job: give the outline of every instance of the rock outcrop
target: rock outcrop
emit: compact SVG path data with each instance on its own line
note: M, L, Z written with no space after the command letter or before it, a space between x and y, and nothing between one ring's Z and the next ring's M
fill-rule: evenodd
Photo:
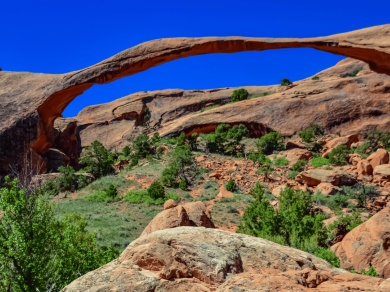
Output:
M8 173L8 166L13 164L20 168L23 164L23 157L32 150L37 154L28 154L32 156L43 153L54 146L54 138L53 125L56 118L60 117L62 112L73 99L95 84L105 84L126 76L132 75L158 65L181 58L210 53L232 53L246 51L260 51L272 49L308 47L361 60L369 64L370 69L378 73L390 74L390 47L388 43L390 25L383 25L331 36L306 39L283 39L232 37L178 38L153 40L123 51L112 57L90 67L66 74L46 74L0 71L0 98L2 102L0 106L0 177ZM299 97L303 94L294 91L293 96ZM40 159L31 157L32 162ZM318 90L310 94L319 94ZM125 112L132 112L129 108Z
M260 238L214 229L187 227L180 227L171 229L157 231L137 239L130 244L118 259L77 279L62 290L62 292L99 291L196 291L210 292L247 291L318 291L326 292L355 290L376 291L386 292L390 287L390 281L383 279L348 273L343 270L334 268L328 263L312 255L299 250L277 244Z
M318 169L312 169L314 170L305 171L298 174L295 181L312 186L316 186L322 183L329 183L335 186L341 186L346 185L350 186L355 184L357 181L357 176L351 173L343 171L332 170Z
M355 269L360 272L362 269L367 270L371 267L370 266L374 267L378 274L386 278L390 278L390 208L387 207L359 226L355 228L347 234L336 249L336 255L340 258L341 264L341 268L348 269Z
M169 202L166 206L164 205L165 210L156 215L152 221L147 225L141 236L147 235L151 233L156 231L161 230L183 226L193 226L211 228L215 228L215 226L211 219L211 215L209 210L208 210L203 202L192 202L174 206L173 202Z

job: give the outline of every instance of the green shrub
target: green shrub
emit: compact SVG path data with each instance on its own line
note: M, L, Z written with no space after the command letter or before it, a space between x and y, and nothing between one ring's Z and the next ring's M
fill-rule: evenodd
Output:
M341 209L342 208L346 208L348 205L348 201L350 198L350 197L343 194L337 193L336 194L329 197L326 204L331 210L336 211Z
M138 158L134 157L131 161L130 166L132 167L137 166L139 162Z
M106 176L100 178L88 185L88 187L83 190L84 192L103 191L107 190L111 184L117 189L123 189L128 188L133 185L134 185L134 181L124 178L126 177L120 176Z
M321 248L314 253L315 256L324 260L328 262L333 266L337 268L340 268L340 260L333 251L332 251L328 248Z
M354 149L354 153L357 153L361 155L362 157L367 155L367 152L370 147L370 143L368 142L365 143L359 146Z
M390 146L390 134L378 129L374 130L369 130L362 132L363 135L365 139L369 140L368 143L370 144L370 148L374 151L376 151L380 146L381 143L383 145L380 147L387 148Z
M238 191L238 187L235 182L231 179L227 182L226 186L226 190L231 191L229 192L233 192L233 193Z
M289 171L288 177L291 179L295 180L296 176L300 173L297 171L291 171L290 173Z
M266 179L269 179L269 174L271 174L274 169L270 166L268 167L259 167L256 172L256 174L264 174L264 175Z
M168 186L174 186L176 183L177 185L178 176L179 172L176 166L177 165L170 165L164 169L162 173L161 180L162 184Z
M149 188L148 187L147 192L148 196L155 200L164 198L165 196L164 188L163 187L160 182L156 181L157 182L153 182Z
M288 165L289 163L285 157L278 157L280 158L276 158L273 160L273 164L276 166L280 166L279 167Z
M147 156L146 154L146 158L149 162L153 161L153 155L149 154Z
M117 197L117 188L112 184L110 184L106 191L107 196L114 199Z
M134 155L133 156L138 159L144 158L152 152L151 147L151 142L147 134L141 134L143 135L139 135L133 142L133 146L132 147L135 151Z
M357 272L354 268L351 272L352 273L364 275L368 276L375 277L379 276L376 271L374 267L371 266L368 271L367 271L363 269L362 268L361 272Z
M131 151L131 150L129 146L125 146L122 151L123 156L128 157L130 155Z
M275 93L276 93L275 91L271 91L269 92L264 92L260 94L254 94L249 97L249 99L253 99L255 98L262 97L274 94Z
M233 214L238 214L239 212L237 209L231 206L227 206L227 211L225 212Z
M314 253L322 246L325 246L325 241L327 238L327 231L322 221L325 217L320 214L315 215L313 201L309 192L295 191L293 188L287 187L281 191L279 199L279 210L275 210L265 197L263 189L258 182L255 188L251 189L251 193L255 200L246 208L237 232L268 239L281 244L290 246Z
M346 164L348 161L348 156L350 153L346 145L340 145L335 148L329 153L328 152L329 162L332 164Z
M282 81L281 86L287 86L292 84L292 83L289 79L285 78L284 78L281 80L280 81L281 83Z
M357 75L360 71L361 70L354 70L353 72L341 74L340 75L341 78L350 77L356 77Z
M196 133L191 134L187 139L188 143L188 144L190 148L191 151L194 151L198 150L199 144L198 139L199 135Z
M187 184L185 180L183 179L182 179L179 185L179 188L183 190L183 191L187 189Z
M165 199L167 200L171 199L177 201L175 202L179 202L181 198L180 197L178 194L172 191L169 192L165 194Z
M236 90L233 91L232 97L231 95L231 100L232 102L236 102L244 100L248 98L249 94L247 90L243 88Z
M361 221L360 213L356 211L354 211L351 215L349 214L344 215L346 216L339 217L337 221L335 221L331 224L328 226L329 236L330 238L334 238L337 234L337 231L341 229L341 230L345 230L350 231L352 230L363 223L362 219Z
M326 167L325 170L333 170L333 168L331 167Z
M264 135L260 138L256 144L258 151L267 154L267 153L271 153L275 150L281 149L284 146L283 141L282 135L278 132L271 132Z
M318 168L324 165L326 165L330 163L328 159L320 157L316 157L318 158L314 158L310 160L310 164L316 168Z
M143 118L144 124L148 122L149 121L151 117L151 113L148 107L145 107Z
M90 195L86 196L85 199L92 202L107 202L107 203L119 201L120 200L118 196L113 197L106 192L108 191L95 191Z
M69 165L67 166L62 166L58 168L60 174L58 178L56 180L57 187L59 191L63 192L67 191L74 192L77 188L78 190L78 180L76 175L75 174L75 170Z
M304 171L304 167L307 165L308 161L304 159L300 159L302 160L298 160L292 167L292 171L300 172Z
M246 126L242 124L238 125L235 125L227 131L227 139L231 139L236 143L234 144L238 145L240 141L244 138L248 137L248 130Z
M309 129L305 129L303 130L299 133L299 137L305 142L310 142L315 136L315 134Z
M65 214L62 221L57 220L53 202L46 201L42 195L42 189L30 190L19 189L17 179L11 182L7 176L5 180L8 187L0 189L0 208L3 212L0 222L0 240L1 244L0 253L0 287L2 291L50 291L57 292L77 278L113 260L119 256L119 252L112 247L98 247L96 243L97 234L86 231L89 222L81 215L75 213Z
M366 185L359 183L358 183L351 187L347 186L342 186L343 191L346 195L352 199L356 199L358 202L358 206L361 207L366 207L366 203L367 199L378 196L379 195L378 188L374 185Z
M247 159L252 161L254 162L258 161L260 153L258 152L256 152L252 149L250 149L248 155L247 154Z
M154 133L154 134L150 140L151 144L155 145L156 146L160 144L162 139L161 138L158 132Z
M313 199L316 203L316 205L322 206L326 206L328 201L328 197L319 192L317 192L313 197Z
M317 76L315 76L311 78L313 79L311 80L317 80L321 79Z
M113 173L113 169L112 165L114 161L111 151L107 150L103 145L103 144L96 140L91 145L86 147L85 151L80 160L80 164L86 164L85 170L90 173L97 178Z
M243 158L244 157L243 153L239 152L237 154L237 158Z

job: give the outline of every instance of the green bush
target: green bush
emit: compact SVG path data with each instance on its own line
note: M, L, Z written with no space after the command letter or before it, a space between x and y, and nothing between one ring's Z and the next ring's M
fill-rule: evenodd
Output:
M284 78L281 80L280 81L281 83L282 81L281 86L287 86L292 84L292 83L289 79L285 78Z
M133 142L133 146L131 147L135 150L134 157L135 158L141 159L142 158L146 158L146 156L152 153L151 144L151 142L147 134L142 134L144 135L139 135Z
M237 231L239 233L243 233L271 240L280 244L287 245L313 253L325 245L327 237L327 231L323 222L324 216L320 214L315 215L313 201L309 192L295 191L293 188L287 187L281 191L279 199L279 210L274 210L265 196L261 184L257 183L255 188L251 189L251 193L255 200L246 208L240 225Z
M164 188L163 187L160 182L156 181L157 182L153 182L149 188L148 187L147 192L148 196L155 200L164 198L165 196Z
M273 160L273 164L276 166L280 166L279 167L288 165L289 164L288 160L284 157L278 157L280 158L276 158Z
M341 78L350 77L356 77L357 75L360 71L361 70L355 70L352 72L341 74L340 75Z
M225 212L229 213L234 214L239 214L239 211L235 208L231 206L227 206L227 211Z
M304 167L307 165L308 161L304 159L300 159L302 160L298 160L292 167L292 171L300 172L304 171Z
M148 107L145 107L143 118L144 124L145 124L149 121L151 117L151 113Z
M248 98L249 94L247 90L243 88L236 90L233 91L232 97L231 95L231 100L232 102L236 102L244 100Z
M139 162L138 158L134 157L131 161L130 166L132 167L137 166Z
M275 93L277 92L273 91L270 91L268 92L264 92L260 94L254 94L249 97L249 99L253 99L255 98L262 97L274 94Z
M177 184L178 177L179 173L178 168L175 166L177 165L170 165L164 169L162 173L161 180L162 184L168 186L173 186Z
M115 202L120 200L118 196L113 197L106 192L108 191L96 191L89 195L84 198L88 201L95 202L104 202L108 203Z
M165 199L167 200L171 199L177 201L175 202L179 202L181 198L180 197L177 193L171 191L165 194ZM191 195L190 197L192 198Z
M387 148L390 146L390 134L378 129L374 130L369 130L362 132L363 135L365 139L369 140L368 142L370 145L369 149L370 148L374 151L375 151L379 148L381 143L383 145L380 147Z
M297 171L291 171L290 173L289 171L288 177L291 179L295 180L296 176L300 173Z
M311 78L313 79L311 80L317 80L321 79L317 76L315 76Z
M161 138L158 132L154 133L154 134L150 140L151 144L156 146L160 145L162 139Z
M314 253L315 256L324 260L328 262L333 266L337 268L340 268L340 260L333 251L332 251L328 248L321 248Z
M376 271L374 267L371 266L368 271L367 271L363 269L362 268L361 272L357 272L354 268L351 272L352 273L364 275L368 276L375 277L379 276Z
M183 179L182 179L179 185L179 188L183 190L184 192L187 188L187 184L185 180Z
M284 147L282 135L278 132L271 132L264 135L260 138L256 144L257 147L259 152L264 153L266 154L271 153L275 150L279 150Z
M112 184L110 184L107 189L106 192L107 196L113 199L115 199L117 196L117 188Z
M363 158L367 157L367 152L370 147L370 143L368 142L365 143L359 146L354 149L354 153L356 153L360 154Z
M0 291L50 291L57 292L77 278L113 260L119 256L119 252L112 247L98 247L96 243L96 234L87 232L88 221L81 215L75 213L65 214L63 221L57 221L54 203L45 200L41 188L34 190L26 190L18 188L17 179L11 182L7 176L5 180L8 187L0 189L0 208L3 212L0 222L0 240L1 244L0 253Z
M318 158L314 158L310 160L310 164L316 168L318 168L324 165L328 165L330 163L328 159L320 157L316 157Z
M76 175L75 174L75 170L69 165L67 166L62 166L58 168L60 174L58 178L56 180L57 187L59 191L63 192L67 191L74 192L77 188L78 190L78 180Z
M348 205L348 201L350 198L350 197L340 193L336 193L336 194L329 197L326 203L326 204L331 210L336 211L341 209L342 208L346 208Z
M238 145L240 141L244 138L248 137L248 130L246 126L242 124L238 125L235 125L227 131L227 139L231 139L236 143L234 144Z
M114 172L112 165L114 161L111 151L106 149L103 144L96 140L91 145L86 147L85 151L80 160L80 164L86 164L85 170L90 173L97 178L110 174Z
M196 133L194 133L187 137L188 144L190 148L191 151L195 151L198 150L199 144L198 139L199 135Z
M315 136L315 134L309 129L305 129L303 130L299 133L299 137L305 142L310 142Z
M128 157L129 157L129 156L131 152L131 150L129 146L125 146L122 151L123 156Z
M330 238L334 238L337 234L337 231L341 229L341 230L345 230L350 231L352 230L363 223L362 219L361 221L360 213L356 211L354 211L351 215L349 214L344 215L346 216L339 217L337 221L335 221L331 224L328 226L329 236Z
M252 161L254 162L258 161L260 153L258 152L256 152L252 149L250 149L248 155L247 154L247 159Z
M266 179L269 179L269 174L271 174L274 169L270 166L268 167L259 167L256 172L256 174L264 174L264 175Z
M379 195L378 188L374 185L366 185L359 183L358 183L351 187L347 186L342 186L343 190L344 193L352 199L356 199L358 202L358 206L361 207L366 207L366 200L370 198L375 197Z
M231 191L229 192L233 192L233 193L238 191L238 187L235 182L231 179L227 182L226 186L226 190Z
M346 145L340 145L335 148L329 153L328 154L329 162L332 164L347 164L348 160L348 156L350 153Z
M149 162L153 161L153 155L149 154L147 156L146 154L146 158Z

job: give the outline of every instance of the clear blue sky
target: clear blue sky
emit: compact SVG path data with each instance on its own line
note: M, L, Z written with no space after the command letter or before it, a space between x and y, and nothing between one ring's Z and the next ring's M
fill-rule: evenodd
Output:
M382 24L390 23L390 0L370 0L284 1L213 0L183 1L160 0L156 1L89 0L45 1L1 1L0 6L1 27L0 34L0 68L9 71L24 71L48 73L63 73L77 70L94 64L134 45L157 38L219 36L282 37L313 37L330 35ZM135 75L104 85L96 85L74 100L64 112L64 117L75 116L83 108L89 105L108 102L134 92L156 90L171 88L198 89L252 85L263 85L276 84L280 79L285 78L295 81L312 75L335 64L344 57L309 49L292 49L260 52L249 52L233 54L215 54L191 57L174 61Z

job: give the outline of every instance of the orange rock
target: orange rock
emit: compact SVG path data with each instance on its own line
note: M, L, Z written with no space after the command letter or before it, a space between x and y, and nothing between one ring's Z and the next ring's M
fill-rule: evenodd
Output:
M341 259L341 268L346 269L355 269L359 271L363 269L368 270L372 266L374 267L378 274L386 278L390 277L390 249L390 208L387 207L359 226L355 228L346 235L337 249L335 254Z
M277 157L283 157L285 156L287 161L288 161L290 166L294 165L297 161L302 159L306 160L310 160L313 156L311 152L310 151L306 149L295 148L293 149L288 150L284 151L281 151L278 155L277 153Z
M220 173L214 173L216 172L212 173L208 176L211 178L217 178L217 179L221 178L222 174Z
M328 153L329 153L335 148L336 148L341 145L346 145L349 150L351 148L351 144L354 143L358 142L358 135L356 134L352 134L354 135L350 135L342 137L337 138L330 141L326 143L327 144L323 147L327 150L323 153L322 157L328 158Z
M390 164L382 164L384 165L379 165L375 167L373 173L374 177L374 181L383 181L390 182Z
M301 183L307 184L309 186L316 186L323 182L331 183L333 185L338 186L347 185L351 185L355 184L357 180L357 176L353 174L347 172L321 169L313 169L315 170L305 171L297 175L296 180Z
M276 197L279 197L280 196L280 192L287 186L279 186L275 188L272 190L272 195Z
M357 169L358 175L372 175L373 171L373 167L372 166L369 162L368 160L359 160L357 164Z
M286 149L291 149L296 148L307 149L307 147L303 143L301 138L294 138L296 139L291 139L287 141L286 145Z
M220 191L219 193L216 197L216 199L220 200L222 198L230 198L234 197L234 194L231 192L227 190L226 189L224 186L225 185L221 185L219 189Z
M386 164L389 162L389 153L384 149L378 149L375 153L371 154L367 159L367 160L371 165L374 170L377 167L375 166Z
M178 204L175 200L171 199L169 200L167 200L164 204L164 210L165 210L179 206L178 205Z
M200 155L202 156L198 156L195 158L198 163L201 162L202 162L206 161L208 156L206 155Z
M339 191L341 191L341 188L337 187L330 183L324 182L316 186L315 190L313 191L318 192L319 192L327 196L336 194Z

